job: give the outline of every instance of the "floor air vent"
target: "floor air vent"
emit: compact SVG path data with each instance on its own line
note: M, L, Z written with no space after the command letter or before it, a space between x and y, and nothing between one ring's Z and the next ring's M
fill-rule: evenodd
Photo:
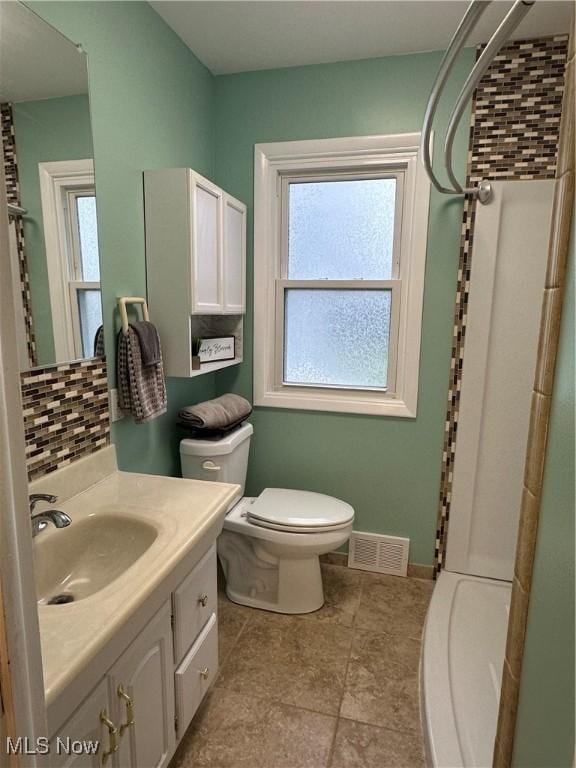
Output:
M353 532L349 542L348 567L353 568L406 577L407 573L409 546L409 539L384 535L358 532Z

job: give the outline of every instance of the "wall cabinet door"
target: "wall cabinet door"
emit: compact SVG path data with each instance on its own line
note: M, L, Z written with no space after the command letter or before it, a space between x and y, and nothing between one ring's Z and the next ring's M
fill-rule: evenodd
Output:
M223 191L195 173L190 173L190 184L192 236L192 312L198 314L221 313L223 308L222 283L222 205Z
M110 700L114 702L115 717L120 730L120 746L115 759L116 768L162 768L168 764L175 747L174 690L171 615L170 603L167 603L124 653L109 672L108 683Z
M113 716L109 708L107 680L103 679L71 717L56 733L51 739L50 748L50 755L43 759L40 764L56 768L100 768L103 754L112 746L106 726L101 718L102 714L109 719ZM100 745L96 754L91 754L92 746L97 743ZM80 754L75 754L80 748L85 743L84 753ZM105 764L109 765L111 761L109 756Z
M223 311L229 313L242 314L245 310L246 238L246 206L226 193L223 199L224 244L223 253Z

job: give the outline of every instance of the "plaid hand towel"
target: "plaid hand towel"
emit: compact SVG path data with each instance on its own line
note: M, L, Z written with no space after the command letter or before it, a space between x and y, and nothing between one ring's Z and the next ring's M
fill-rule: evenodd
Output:
M141 349L138 336L130 325L126 334L121 330L118 335L117 358L117 374L119 405L123 411L132 415L136 423L145 423L165 413L167 409L167 399L161 352L158 364L147 366L143 365Z

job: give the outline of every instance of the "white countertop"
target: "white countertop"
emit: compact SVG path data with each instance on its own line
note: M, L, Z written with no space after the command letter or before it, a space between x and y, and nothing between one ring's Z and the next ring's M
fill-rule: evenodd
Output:
M105 478L57 506L75 521L89 516L121 514L126 517L135 517L156 527L159 534L146 552L117 579L90 597L65 605L39 605L39 616L46 703L50 704L143 604L151 593L219 520L223 521L226 511L240 492L240 487L235 485L114 471ZM65 536L68 529L56 530L51 526L38 537Z

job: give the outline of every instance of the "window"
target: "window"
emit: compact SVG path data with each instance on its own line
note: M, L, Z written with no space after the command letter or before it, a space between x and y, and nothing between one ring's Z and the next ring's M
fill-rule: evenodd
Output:
M94 353L94 340L97 331L102 322L99 257L98 247L95 191L93 187L82 189L67 189L64 194L64 214L67 221L69 237L68 260L68 282L74 339L75 357L91 357Z
M92 160L47 162L39 165L44 232L46 249L55 351L57 360L68 360L93 356L95 335L102 322L100 275L95 192Z
M421 315L426 243L429 184L418 162L419 134L257 145L255 156L255 401L256 405L414 416L416 411Z

